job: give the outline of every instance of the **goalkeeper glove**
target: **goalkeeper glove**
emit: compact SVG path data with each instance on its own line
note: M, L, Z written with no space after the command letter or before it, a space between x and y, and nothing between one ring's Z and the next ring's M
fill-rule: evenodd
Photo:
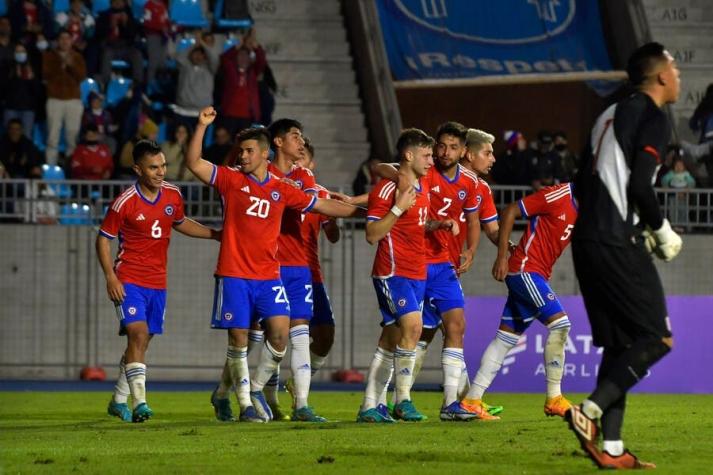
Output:
M672 230L668 220L664 219L661 227L655 231L648 228L642 233L646 250L650 253L655 253L657 257L667 262L676 257L682 248L682 240L680 236Z

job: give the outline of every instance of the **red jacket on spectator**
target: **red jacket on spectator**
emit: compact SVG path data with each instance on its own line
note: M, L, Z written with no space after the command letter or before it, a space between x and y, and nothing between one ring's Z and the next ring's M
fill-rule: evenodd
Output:
M71 179L102 180L110 178L113 172L114 166L113 159L110 150L106 144L98 144L94 145L80 144L76 148L72 156L71 163Z
M230 117L251 119L258 123L261 117L258 82L258 78L264 71L266 64L265 51L260 47L254 48L255 58L252 64L243 73L238 70L238 48L231 48L221 56L221 63L223 84L221 106L221 111L223 115Z
M145 33L160 34L167 33L170 28L170 22L167 9L165 3L161 0L149 0L144 4L143 26Z

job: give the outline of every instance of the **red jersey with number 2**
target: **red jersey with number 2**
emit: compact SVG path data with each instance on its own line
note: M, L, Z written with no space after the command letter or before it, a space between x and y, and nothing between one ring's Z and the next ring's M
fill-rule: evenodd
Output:
M101 235L109 239L119 238L119 248L114 267L120 281L152 289L166 289L167 253L173 224L179 224L185 219L183 199L179 190L175 185L164 182L153 202L142 196L138 183L127 189L114 200L107 212L99 231Z
M416 203L399 217L387 235L379 241L372 271L372 276L376 278L386 278L394 276L399 276L417 280L426 280L426 264L425 227L429 214L429 190L426 178L421 178L419 182L420 186L416 191ZM395 203L396 183L390 180L381 180L369 194L367 221L378 221L386 216Z
M571 184L567 183L544 188L522 199L518 202L522 215L530 221L509 261L509 273L534 272L539 274L549 280L556 261L570 242L572 233L577 217L578 211Z

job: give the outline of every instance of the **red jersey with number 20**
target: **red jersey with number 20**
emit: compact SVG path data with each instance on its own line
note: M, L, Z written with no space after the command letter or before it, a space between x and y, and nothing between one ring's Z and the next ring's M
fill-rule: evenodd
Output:
M422 177L419 181L420 189L416 189L416 203L401 215L386 236L379 241L372 271L372 276L376 278L386 278L394 276L399 276L417 280L426 280L426 268L425 225L428 219L429 201L429 190L427 180ZM367 218L370 221L378 221L386 216L395 203L396 182L388 180L381 180L369 194Z
M276 279L280 277L277 255L278 238L284 211L290 209L306 213L315 205L317 198L307 194L282 181L277 177L269 173L263 182L258 182L254 176L243 173L236 169L215 165L211 183L221 194L224 216L223 231L217 267L215 272L218 276L260 280Z
M549 280L556 261L570 242L572 233L577 217L578 211L571 184L567 183L558 185L546 187L522 199L518 202L522 215L530 221L509 261L509 273L535 272Z
M121 283L130 283L143 287L154 289L166 289L167 252L173 224L181 224L185 218L183 201L179 188L164 181L156 198L152 202L143 196L137 184L127 189L116 198L109 208L99 231L101 235L109 239L119 238L119 250L113 267Z

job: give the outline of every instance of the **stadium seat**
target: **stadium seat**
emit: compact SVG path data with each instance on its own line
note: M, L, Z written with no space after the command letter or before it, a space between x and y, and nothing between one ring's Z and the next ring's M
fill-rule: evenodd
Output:
M213 141L213 131L214 127L211 123L206 130L204 138L204 141L203 146L207 148L208 147L212 145Z
M84 106L88 108L88 97L91 92L95 92L100 93L100 87L98 83L94 79L90 78L86 78L80 85L80 95Z
M110 0L93 0L92 3L92 11L95 16L99 14L101 12L106 10L110 8Z
M112 69L121 70L127 70L131 67L130 66L128 62L123 60L113 60L112 59L111 64Z
M92 224L91 213L91 209L89 205L85 204L81 205L77 203L63 204L60 209L59 223L65 225L88 225Z
M132 12L134 17L137 21L141 21L143 19L144 11L144 6L147 0L133 0L132 3Z
M52 9L55 14L61 12L67 12L70 8L70 1L68 0L53 0L52 5Z
M204 16L199 0L174 0L170 2L169 15L172 22L180 26L191 28L204 28L209 26L209 23Z
M108 107L117 105L125 96L127 92L132 86L132 80L121 77L117 78L114 78L109 81L106 91L106 103Z
M223 47L223 53L232 47L240 44L240 39L235 37L227 37L225 41Z
M168 135L168 129L166 121L162 121L159 125L159 129L157 139L156 141L160 144L161 144L167 141Z
M196 39L193 37L182 37L176 44L176 53L179 53L191 48L196 45Z
M56 165L43 164L42 169L42 180L65 180L65 174L62 168ZM50 184L49 186L57 197L62 198L67 198L71 197L71 190L69 186L65 184Z
M225 0L217 0L214 10L214 21L217 28L226 30L247 29L252 26L253 22L246 10L248 5L244 5L242 9L246 11L246 16L242 18L226 18Z
M7 0L0 0L0 16L5 16L7 13Z

